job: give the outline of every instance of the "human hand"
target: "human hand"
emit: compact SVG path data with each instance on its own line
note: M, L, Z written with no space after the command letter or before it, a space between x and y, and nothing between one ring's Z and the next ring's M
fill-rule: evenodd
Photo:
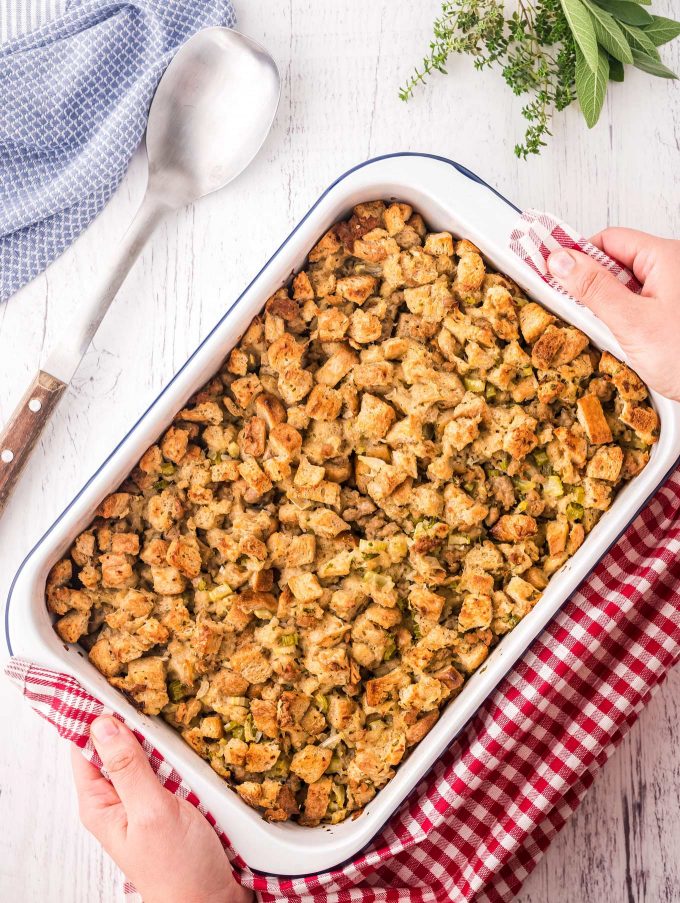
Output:
M104 715L93 722L90 736L111 778L110 784L74 745L72 749L72 764L82 823L97 839L139 891L145 903L248 903L253 895L235 882L228 859L215 832L200 812L187 801L179 799L161 786L134 735L120 721Z
M643 232L622 228L608 228L589 239L592 243L633 272L643 287L640 295L631 292L609 272L587 255L571 250L562 250L552 253L547 263L550 273L569 293L590 308L610 329L619 342L633 368L646 383L666 397L680 402L680 241L656 237Z

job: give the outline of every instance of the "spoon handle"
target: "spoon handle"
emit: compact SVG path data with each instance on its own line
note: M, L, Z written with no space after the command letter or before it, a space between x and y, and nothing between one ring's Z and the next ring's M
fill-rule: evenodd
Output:
M0 434L0 516L19 477L36 443L69 383L110 305L157 223L168 208L154 196L147 193L116 253L114 265L88 300L80 304L59 343L55 346Z
M4 509L15 483L28 460L34 446L67 387L65 383L41 369L36 376L5 427L0 434L0 515Z

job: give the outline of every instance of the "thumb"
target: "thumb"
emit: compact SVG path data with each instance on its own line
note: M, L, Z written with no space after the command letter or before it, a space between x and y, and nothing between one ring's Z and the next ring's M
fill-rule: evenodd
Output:
M589 308L617 335L626 331L636 307L637 296L627 288L611 273L587 255L577 251L562 249L550 255L548 262L548 270L566 291Z
M121 802L129 817L140 811L147 817L152 813L156 813L167 805L168 795L157 779L142 748L130 730L118 720L109 716L103 716L96 719L91 725L91 738Z

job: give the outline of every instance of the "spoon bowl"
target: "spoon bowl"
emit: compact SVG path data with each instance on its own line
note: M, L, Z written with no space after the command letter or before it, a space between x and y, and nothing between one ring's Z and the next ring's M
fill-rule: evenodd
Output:
M280 77L276 64L267 51L253 40L233 30L221 27L211 27L198 32L177 53L166 70L153 99L148 120L146 144L149 161L149 189L168 206L179 207L225 186L247 166L261 147L272 125L280 98Z

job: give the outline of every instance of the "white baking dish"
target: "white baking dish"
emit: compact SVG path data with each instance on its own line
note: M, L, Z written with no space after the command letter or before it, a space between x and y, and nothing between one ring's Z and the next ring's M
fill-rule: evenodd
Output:
M661 418L661 432L647 468L625 488L570 562L553 578L539 605L498 645L481 670L471 678L428 735L356 820L312 829L291 823L269 824L247 805L160 719L139 714L96 670L78 647L65 647L54 632L43 598L47 571L89 522L99 501L118 486L144 451L167 426L188 398L211 376L268 297L302 266L308 251L330 225L347 214L355 203L376 198L396 198L414 205L434 230L448 230L471 239L500 271L507 274L545 306L589 334L596 345L624 358L621 350L605 326L584 309L554 292L508 250L508 237L520 211L475 176L448 159L416 154L394 154L366 162L341 177L325 192L160 395L89 480L24 561L11 586L7 612L7 641L13 653L74 674L84 687L141 730L184 777L225 830L237 851L251 867L270 873L293 875L319 872L341 863L367 844L448 745L523 652L634 517L664 479L680 456L680 406L655 395L653 399Z

